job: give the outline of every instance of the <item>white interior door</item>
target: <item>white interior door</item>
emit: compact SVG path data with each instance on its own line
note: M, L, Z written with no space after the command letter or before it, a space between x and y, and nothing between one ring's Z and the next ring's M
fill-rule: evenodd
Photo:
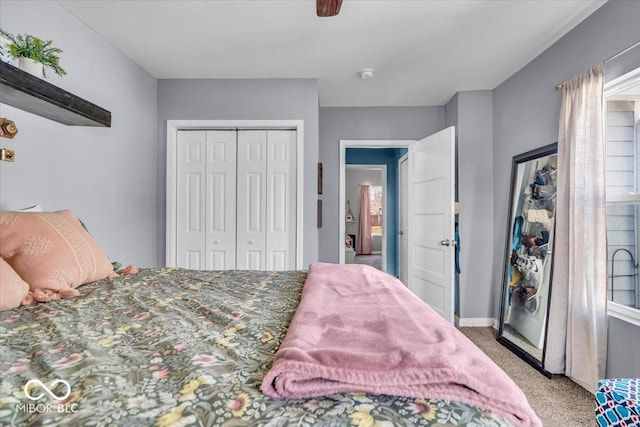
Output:
M399 263L400 267L399 278L404 284L408 284L408 235L407 231L408 223L408 207L407 203L408 199L408 156L406 153L399 161L400 178L399 187L400 200L399 207L399 229L398 233L399 251Z
M206 131L206 203L205 215L206 219L206 269L221 270L236 268L236 132L229 130Z
M265 130L242 130L238 132L237 173L237 268L247 270L265 270L266 254L266 236L265 229L266 225L267 165L267 135Z
M267 189L266 230L266 270L274 271L295 269L296 246L296 131L290 130L268 130L267 135L267 163L266 168L267 180L266 185Z
M442 316L453 324L454 320L454 221L455 131L452 126L444 130L411 144L408 151L409 156L408 175L409 190L408 209L409 230L408 235L408 287Z

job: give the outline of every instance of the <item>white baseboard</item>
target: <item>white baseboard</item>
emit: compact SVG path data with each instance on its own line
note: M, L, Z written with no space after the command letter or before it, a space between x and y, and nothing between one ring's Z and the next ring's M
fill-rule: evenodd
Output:
M497 320L494 318L460 318L458 322L458 327L492 327L497 328Z

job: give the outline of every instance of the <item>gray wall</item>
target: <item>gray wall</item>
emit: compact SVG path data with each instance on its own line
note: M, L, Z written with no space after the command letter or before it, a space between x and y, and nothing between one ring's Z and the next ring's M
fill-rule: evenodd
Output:
M493 242L493 152L492 148L493 134L492 91L464 91L456 94L445 107L445 118L447 126L456 126L457 160L457 199L460 203L461 209L458 216L460 240L460 256L461 272L458 277L459 318L464 319L488 319L487 324L494 316L494 284L491 279L492 268L495 251L486 249L502 246L500 241Z
M303 233L303 264L304 268L318 259L318 232L316 220L318 141L318 94L316 79L279 79L175 80L158 80L158 119L159 147L157 159L158 169L157 211L158 259L165 259L165 243L166 159L166 120L202 120L304 120L304 203L303 212L305 220ZM325 169L324 176L329 175Z
M339 154L340 140L414 140L423 138L444 128L444 107L321 107L320 112L320 132L319 161L323 162L324 192L322 196L324 213L323 226L319 231L319 260L326 262L339 262L338 246L341 240L339 233L339 221L341 217L339 210Z
M609 317L608 330L610 344L607 359L607 363L606 374L607 378L640 378L640 340L638 331L640 327L616 318ZM612 343L618 346L622 345L622 347L612 347Z
M96 240L111 259L146 266L158 265L156 228L157 218L157 88L155 79L78 20L56 2L46 1L23 2L2 0L0 26L10 33L31 33L41 38L54 40L54 44L62 49L61 64L69 74L65 77L51 76L50 82L110 111L112 115L112 128L71 127L1 104L0 115L16 121L20 133L12 140L2 139L1 146L16 150L16 163L0 162L0 209L7 210L23 208L35 204L41 204L45 210L70 209L83 220Z
M555 90L555 85L599 62L609 58L640 40L640 2L611 0L534 60L495 89L493 93L494 117L494 224L493 301L499 301L502 272L502 255L504 250L505 228L508 212L509 182L511 162L513 156L557 141L561 94ZM640 328L631 326L626 328L609 328L609 353L631 352L630 343L640 341ZM625 375L637 374L637 366L618 366L614 370ZM613 357L606 370L613 372ZM611 68L607 66L607 79L611 78ZM498 305L494 305L494 314L497 318ZM630 69L628 65L617 69ZM636 67L640 66L635 55Z

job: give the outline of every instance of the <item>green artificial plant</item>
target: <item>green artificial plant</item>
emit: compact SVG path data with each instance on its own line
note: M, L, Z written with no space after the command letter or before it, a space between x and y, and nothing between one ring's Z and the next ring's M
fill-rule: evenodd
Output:
M36 62L42 63L45 67L49 67L57 74L61 76L68 74L59 64L59 54L63 52L61 49L51 46L53 42L52 40L43 40L37 37L27 34L19 34L15 36L0 29L0 33L11 41L9 48L11 55L16 58L21 57L29 58ZM43 70L43 74L46 75Z

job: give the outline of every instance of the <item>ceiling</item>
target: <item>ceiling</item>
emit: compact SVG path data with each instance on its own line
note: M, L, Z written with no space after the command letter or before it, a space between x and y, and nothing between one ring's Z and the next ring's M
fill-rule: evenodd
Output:
M344 0L339 16L320 19L315 14L315 0L236 0L232 1L150 0L111 1L103 0L62 0L61 5L158 79L243 78L318 78L320 106L424 106L443 105L459 90L491 90L516 72L603 4L601 0ZM359 71L366 67L375 69L374 77L364 80L360 78Z

